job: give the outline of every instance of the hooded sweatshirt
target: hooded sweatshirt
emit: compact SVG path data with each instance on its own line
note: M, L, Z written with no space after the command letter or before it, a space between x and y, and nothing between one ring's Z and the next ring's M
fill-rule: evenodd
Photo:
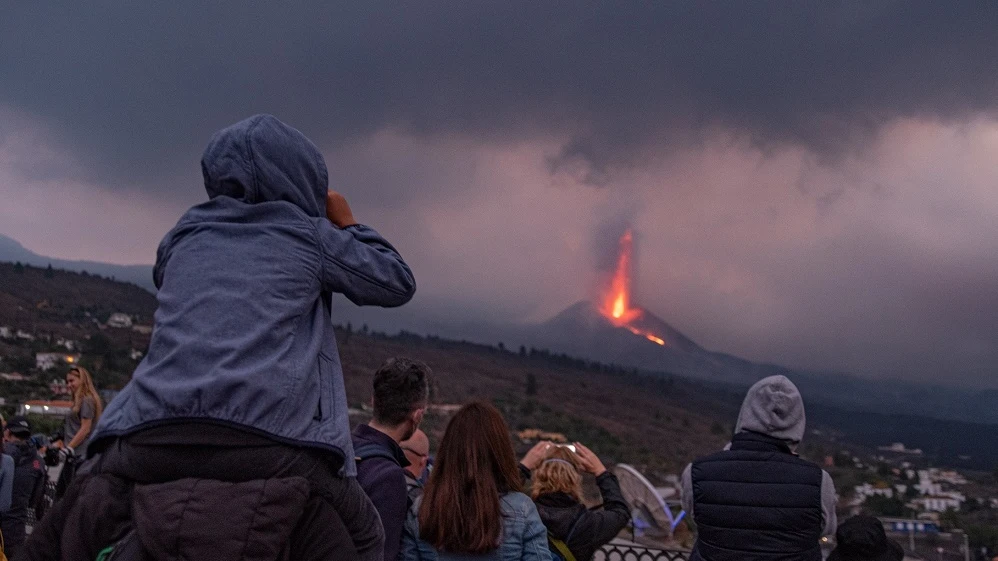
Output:
M134 373L131 382L108 406L95 431L94 443L150 427L174 422L205 421L249 430L282 442L333 451L343 460L346 476L355 474L343 377L332 326L330 294L341 293L357 305L399 306L410 300L416 288L412 273L397 251L373 229L359 224L340 230L325 217L328 172L319 150L301 133L269 115L257 115L217 132L208 143L201 162L208 201L191 208L161 242L153 274L158 289L154 329L147 354Z
M836 529L836 497L834 485L829 474L815 465L797 458L793 451L803 438L805 431L805 416L803 400L797 387L785 376L778 375L761 379L750 388L743 402L736 425L734 438L731 445L723 451L688 465L682 475L682 505L687 514L696 521L695 505L694 464L713 463L712 469L724 470L727 465L731 471L730 481L724 484L731 490L730 497L710 497L712 506L727 500L740 504L744 497L753 494L749 487L754 483L768 486L766 496L776 497L776 481L766 481L763 467L776 473L798 472L802 474L814 473L815 493L820 511L820 526L818 536L833 536ZM787 490L800 499L803 486L787 483ZM746 506L763 510L771 507L761 503ZM737 478L746 478L745 486L740 488ZM755 516L755 520L765 520L766 516ZM799 508L784 504L781 508Z

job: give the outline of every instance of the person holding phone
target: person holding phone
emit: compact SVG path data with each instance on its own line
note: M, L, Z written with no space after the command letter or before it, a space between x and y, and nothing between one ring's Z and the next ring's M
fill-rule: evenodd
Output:
M569 561L582 561L591 559L596 551L615 537L630 521L630 509L623 497L618 480L604 465L598 456L581 443L562 445L541 442L524 458L523 465L531 470L533 479L531 493L541 518L548 530L549 546L554 556ZM591 510L582 501L582 485L583 473L589 473L596 477L603 503L601 507Z

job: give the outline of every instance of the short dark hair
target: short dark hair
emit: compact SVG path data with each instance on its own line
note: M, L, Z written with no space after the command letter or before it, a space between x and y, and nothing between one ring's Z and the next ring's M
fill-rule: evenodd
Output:
M398 426L405 421L412 411L426 405L429 398L429 383L430 369L424 362L402 357L388 359L374 374L373 392L374 417L377 422L390 427Z

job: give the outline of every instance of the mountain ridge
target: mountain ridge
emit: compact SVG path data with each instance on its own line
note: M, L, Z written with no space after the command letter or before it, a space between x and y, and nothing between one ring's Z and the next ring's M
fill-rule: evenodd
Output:
M47 257L36 253L26 248L14 238L0 234L0 262L21 263L38 267L46 267L51 264L52 268L75 272L85 272L130 283L137 285L150 292L155 293L156 289L152 279L152 265L123 265L85 260L70 260Z
M613 322L603 314L596 303L581 301L570 306L550 319L527 328L521 336L555 352L597 361L640 369L645 372L674 375L709 382L745 387L766 376L784 375L792 379L808 400L857 411L902 415L915 415L935 419L998 424L998 411L992 406L998 399L998 390L961 388L898 380L868 378L849 373L808 371L766 363L757 363L731 354L705 349L667 322L646 309L640 308L641 316L629 324L663 338L666 344L660 345Z

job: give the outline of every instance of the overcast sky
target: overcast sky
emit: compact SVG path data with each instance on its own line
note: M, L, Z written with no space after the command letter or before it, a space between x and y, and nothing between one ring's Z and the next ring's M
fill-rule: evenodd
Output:
M204 199L198 160L211 131L254 113L271 112L312 137L327 156L332 187L344 191L360 218L393 240L416 272L420 292L412 306L458 320L535 321L599 292L600 271L624 226L635 228L636 300L708 348L792 366L990 386L998 386L998 2L994 2L881 2L432 2L427 5L368 1L344 4L185 2L95 4L5 2L0 29L0 231L42 255L151 264L157 243L186 208Z

